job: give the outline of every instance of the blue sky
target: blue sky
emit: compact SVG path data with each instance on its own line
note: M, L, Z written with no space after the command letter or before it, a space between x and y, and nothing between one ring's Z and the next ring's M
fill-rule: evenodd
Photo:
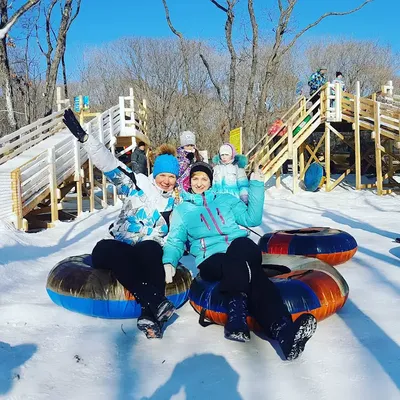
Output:
M164 9L161 0L117 0L113 2L106 0L82 0L81 12L71 28L68 39L67 64L70 73L74 72L76 62L86 47L99 46L103 43L127 36L166 37L172 36L165 19ZM375 39L384 45L390 45L396 52L400 52L399 28L396 21L400 13L400 0L375 0L359 12L345 17L330 17L314 28L305 36L304 41L323 36L342 36L358 39ZM204 39L217 43L224 43L224 33L225 14L214 6L210 0L168 0L171 18L176 28L182 32L187 38ZM294 26L299 29L311 22L327 11L344 11L361 4L362 0L300 0L294 14ZM272 34L272 27L267 18L268 13L276 14L276 10L267 9L277 0L254 0L258 20L262 36L266 38ZM246 0L240 0L236 11L237 35L244 25L248 24ZM221 0L221 5L226 2Z

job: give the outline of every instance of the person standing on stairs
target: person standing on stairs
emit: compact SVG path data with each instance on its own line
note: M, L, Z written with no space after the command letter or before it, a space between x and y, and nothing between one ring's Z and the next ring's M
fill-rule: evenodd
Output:
M99 241L94 248L92 254L93 268L110 269L121 284L135 296L142 309L141 315L137 321L137 327L146 334L147 338L162 338L162 329L164 324L173 314L175 310L174 306L165 296L165 283L171 283L176 269L162 264L162 247L169 228L170 213L179 199L173 196L179 169L175 147L168 145L161 145L155 158L152 176L148 177L133 172L123 164L101 143L94 136L86 134L71 109L65 111L63 121L71 132L84 146L95 166L117 187L118 193L125 196L119 216L110 229L110 233L113 238Z
M325 67L320 67L316 72L311 75L309 79L308 84L310 88L310 100L313 106L320 98L320 93L317 93L320 88L326 84L327 80L326 76L325 76L327 72L327 68ZM317 112L315 111L315 109L313 113Z
M286 359L291 360L297 358L303 351L306 343L315 332L317 323L315 317L310 314L303 314L294 322L277 288L262 270L262 256L260 248L251 240L240 226L251 227L257 226L262 222L264 198L264 179L256 165L250 179L247 205L237 197L227 193L215 193L212 188L213 174L212 167L203 162L197 162L190 169L190 191L182 193L183 202L174 209L169 234L164 248L163 265L175 268L184 251L185 241L190 240L190 253L194 256L202 279L213 282L220 281L220 288L228 304L228 321L224 328L224 335L226 339L244 342L251 340L247 323L248 309L266 334L278 341Z

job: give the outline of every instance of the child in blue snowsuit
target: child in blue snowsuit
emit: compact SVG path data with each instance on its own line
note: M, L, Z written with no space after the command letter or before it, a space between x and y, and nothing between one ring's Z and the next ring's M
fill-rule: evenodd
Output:
M248 201L248 191L249 183L244 169L247 164L247 157L236 153L234 148L231 144L227 143L221 146L219 150L219 154L213 158L214 167L213 182L213 188L216 193L229 193L236 197L241 199L246 205Z

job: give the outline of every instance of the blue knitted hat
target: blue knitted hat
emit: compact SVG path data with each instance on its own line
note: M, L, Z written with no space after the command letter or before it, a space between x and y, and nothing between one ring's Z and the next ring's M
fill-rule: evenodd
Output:
M155 158L153 170L153 177L155 178L158 174L163 173L170 173L178 177L179 173L179 164L177 158L170 154L161 154Z

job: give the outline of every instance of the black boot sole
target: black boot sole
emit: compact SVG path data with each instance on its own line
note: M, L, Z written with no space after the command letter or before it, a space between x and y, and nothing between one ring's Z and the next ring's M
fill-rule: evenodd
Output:
M138 319L137 323L137 327L140 331L144 332L148 340L149 339L161 339L163 336L162 329L162 325L159 323L150 319L144 318L142 319Z
M315 332L317 327L317 323L316 319L313 315L309 314L304 314L299 317L293 324L292 328L292 337L286 340L281 343L281 347L286 359L290 361L298 358L302 353L308 340L312 337Z

